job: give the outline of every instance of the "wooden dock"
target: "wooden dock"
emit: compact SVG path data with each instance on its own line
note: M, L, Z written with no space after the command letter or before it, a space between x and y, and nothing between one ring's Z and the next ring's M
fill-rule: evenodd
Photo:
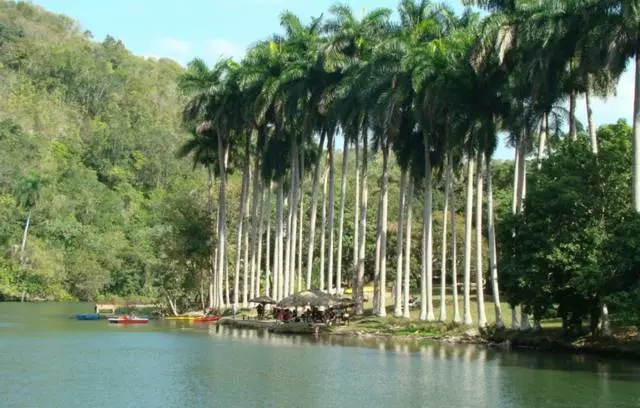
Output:
M154 304L148 304L132 302L122 301L111 301L113 302L95 303L95 313L109 312L110 313L116 313L116 310L120 308L135 309L156 309L160 308L160 305Z

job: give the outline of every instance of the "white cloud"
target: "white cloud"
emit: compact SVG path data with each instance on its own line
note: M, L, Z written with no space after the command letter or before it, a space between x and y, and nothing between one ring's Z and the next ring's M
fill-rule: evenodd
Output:
M176 38L167 37L158 41L157 46L163 51L170 55L175 55L186 56L190 54L193 45L189 42L176 39Z
M245 52L244 47L232 42L222 38L215 38L207 40L206 45L206 54L212 56L214 61L220 58L230 57L237 61L238 61L244 56Z

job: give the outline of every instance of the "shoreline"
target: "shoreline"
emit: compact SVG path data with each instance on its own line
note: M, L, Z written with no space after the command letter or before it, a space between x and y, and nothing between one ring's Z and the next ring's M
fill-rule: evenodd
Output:
M326 326L322 324L312 325L305 323L278 323L274 320L264 321L223 317L217 324L246 329L266 329L273 333L288 335L303 335L314 336L314 327L317 327L317 335L329 337L338 336L367 339L381 339L397 341L430 341L448 344L468 344L483 345L490 348L509 350L531 350L539 352L552 353L587 354L606 357L625 358L640 360L640 340L621 340L611 337L592 338L582 337L571 340L564 339L557 330L527 331L519 331L507 329L478 331L477 329L458 326L453 329L429 333L419 329L412 333L404 328L372 330L360 326L353 322L348 326Z

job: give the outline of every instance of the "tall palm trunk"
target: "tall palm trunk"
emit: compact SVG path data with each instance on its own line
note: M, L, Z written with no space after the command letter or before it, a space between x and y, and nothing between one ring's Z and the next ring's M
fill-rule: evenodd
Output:
M256 271L254 284L255 286L255 296L260 296L261 289L262 263L262 255L264 223L265 212L264 209L264 182L260 180L259 185L259 193L260 197L259 210L259 224L256 239L257 237L257 252ZM266 276L265 281L266 283ZM267 262L268 265L268 259Z
M476 286L478 321L478 326L483 329L486 325L486 317L484 301L484 284L483 273L484 271L482 259L482 227L483 205L483 177L482 154L479 150L477 154L476 177L476 261Z
M277 193L276 224L276 255L275 257L276 261L274 269L274 281L275 299L280 300L283 296L283 286L282 282L283 276L283 203L284 200L283 195L283 182L279 180Z
M218 251L216 271L219 281L221 280L225 270L226 228L226 169L227 147L224 146L222 132L218 132L218 148L219 156L220 178L218 212L218 217L219 221L218 226ZM220 305L219 300L215 302L214 307L219 307Z
M439 321L446 322L446 284L447 244L447 236L448 232L447 227L448 210L449 204L450 186L448 178L448 156L445 156L445 160L444 164L447 174L445 177L445 189L444 196L443 219L441 250L441 267L440 276L441 280L440 285L440 308Z
M421 308L420 319L422 320L431 321L435 320L433 308L433 283L432 268L433 260L432 213L432 194L433 190L432 171L428 136L425 133L424 138L425 171L424 188L425 199L424 204L423 229L423 255L422 268L421 291Z
M317 204L318 186L321 163L321 159L318 159L317 163L315 164L312 188L311 209L311 213L309 233L308 246L307 269L306 286L307 290L311 288L312 273L315 242L315 235L317 212ZM319 144L319 152L322 152L326 135L326 133L322 131Z
M260 182L260 164L259 157L256 155L253 172L254 176L253 185L251 227L251 243L250 252L251 256L250 265L250 300L256 296L256 282L259 277L259 264L255 265L259 254L257 253L258 245L258 229L259 219L258 206L262 204L262 186Z
M453 158L450 153L447 174L447 184L449 185L450 195L450 205L451 227L451 256L452 262L451 267L453 302L454 313L453 322L458 323L461 321L459 307L458 291L457 268L457 241L456 218L456 208L455 189L453 183Z
M378 309L378 315L382 317L386 316L386 283L387 243L387 232L388 228L387 224L388 212L388 172L389 142L386 142L383 148L383 163L381 189L381 218L380 263L379 298Z
M492 174L491 161L491 155L486 155L486 178L487 200L487 222L488 238L489 260L490 274L492 285L492 291L495 315L495 321L496 327L501 328L504 326L502 315L499 292L497 257L495 233L494 213L493 204Z
M334 141L335 137L333 133L332 133L328 141L328 154L329 176L329 203L328 226L328 230L327 232L328 236L327 275L327 289L329 293L334 293L333 271L334 261L333 251L334 249L334 229L335 207L335 171L334 148Z
M634 103L633 132L632 146L633 152L633 166L632 170L633 188L633 204L636 212L640 213L640 52L636 52L635 60L636 64L635 80Z
M356 182L355 191L354 220L354 237L353 254L352 277L351 282L353 287L355 282L357 274L359 239L359 227L360 205L360 184L359 161L359 143L356 137L354 144L355 146L354 150L355 158L355 184Z
M243 244L244 252L242 270L243 268L243 284L242 307L246 308L248 307L249 281L250 266L249 265L249 230L248 232L249 224L249 220L248 213L249 212L245 211L243 223L244 223L243 230ZM249 187L251 183L252 174L250 168L248 169L249 173L247 183L247 191L245 205L246 210L249 206Z
M245 146L245 161L243 169L239 216L238 227L236 238L236 249L234 283L234 290L233 303L237 308L239 301L239 292L240 288L239 284L240 280L240 274L242 247L242 238L245 214L245 208L246 198L249 182L249 139L248 136ZM226 248L222 248L221 250L226 250ZM244 298L246 295L242 294Z
M207 198L207 206L208 212L210 219L212 223L215 217L214 213L215 211L213 205L213 195L214 177L214 173L211 163L207 167L207 189L208 193ZM213 307L215 284L215 261L211 264L211 256L214 254L210 254L210 269L209 296L209 300L208 307L211 308ZM217 227L217 219L216 221L216 229ZM213 243L212 248L213 251Z
M595 125L593 119L593 113L591 105L591 77L589 74L587 77L587 85L585 95L586 112L587 114L588 130L590 138L590 142L593 154L598 154L598 147L596 130Z
M413 177L409 176L406 201L406 209L407 213L405 239L404 274L403 317L410 318L409 300L410 296L411 249L412 233L412 211L414 188L414 184Z
M464 266L464 284L463 311L464 315L463 320L464 324L469 325L473 324L470 308L471 261L472 231L473 196L474 163L473 156L469 155L467 167L468 168L467 175L466 207L465 216L465 243Z
M373 282L374 286L373 303L373 313L377 315L379 311L379 292L380 266L381 244L381 238L382 230L381 232L382 200L382 176L379 180L380 193L378 198L378 202L376 222L376 236L375 259L374 275Z
M547 141L546 122L546 114L544 114L541 122L540 129L538 149L537 155L537 159L538 163L537 162L538 169L541 169L543 156Z
M397 239L397 258L396 273L394 311L394 317L402 317L402 287L403 265L403 257L404 221L406 188L407 170L405 169L401 169L399 196L398 218Z
M299 180L298 161L299 157L298 152L297 139L294 137L292 144L292 167L291 171L292 175L292 200L290 204L290 210L292 213L291 232L291 236L290 240L291 244L289 274L289 286L287 290L288 295L293 294L295 289L296 253L298 208Z
M343 243L344 221L345 198L346 194L347 171L348 169L347 165L348 161L348 138L344 135L342 162L341 188L340 195L340 207L338 237L336 271L336 293L342 293L342 257Z
M304 177L305 173L304 166L304 149L300 149L299 160L299 200L299 221L298 240L299 238L298 247L298 254L297 277L297 292L301 291L303 287L302 271L303 265L303 237L304 215Z
M361 315L365 312L363 306L364 300L364 281L365 259L366 227L366 222L368 198L367 176L368 160L368 137L367 130L363 130L363 143L362 160L360 182L360 214L358 240L358 253L356 287L353 294L356 305L356 315Z
M321 290L325 290L325 254L326 230L327 216L326 212L327 198L327 188L329 168L328 169L328 165L324 172L323 179L322 209L321 220L321 231L320 254L320 267L319 280L320 284L319 289Z
M26 249L28 229L29 229L32 212L31 208L27 215L24 228L20 252L20 264L23 268L26 263L26 255L25 251ZM21 298L21 302L24 302L27 292L25 284Z
M272 275L271 277L272 270L271 265L274 258L271 251L271 201L272 183L270 180L267 187L266 208L267 227L266 234L266 242L265 265L266 270L265 275L265 296L271 296L272 282ZM275 294L273 297L275 298Z
M576 110L576 93L572 91L569 95L569 130L571 138L573 141L577 140L577 135Z

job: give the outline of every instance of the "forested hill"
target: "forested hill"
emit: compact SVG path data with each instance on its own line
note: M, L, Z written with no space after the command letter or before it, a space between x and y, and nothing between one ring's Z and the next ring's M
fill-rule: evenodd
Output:
M3 252L0 258L0 298L16 297L26 293L34 296L62 298L68 297L89 298L99 293L138 294L152 295L154 270L159 255L156 251L166 229L162 220L177 218L167 208L168 203L201 193L202 173L193 171L190 162L176 159L175 152L186 137L180 123L181 97L176 85L176 77L183 71L180 65L169 59L150 60L132 55L119 40L109 37L98 43L74 21L29 4L0 1L0 245ZM24 228L28 218L30 222L25 249L21 250Z

